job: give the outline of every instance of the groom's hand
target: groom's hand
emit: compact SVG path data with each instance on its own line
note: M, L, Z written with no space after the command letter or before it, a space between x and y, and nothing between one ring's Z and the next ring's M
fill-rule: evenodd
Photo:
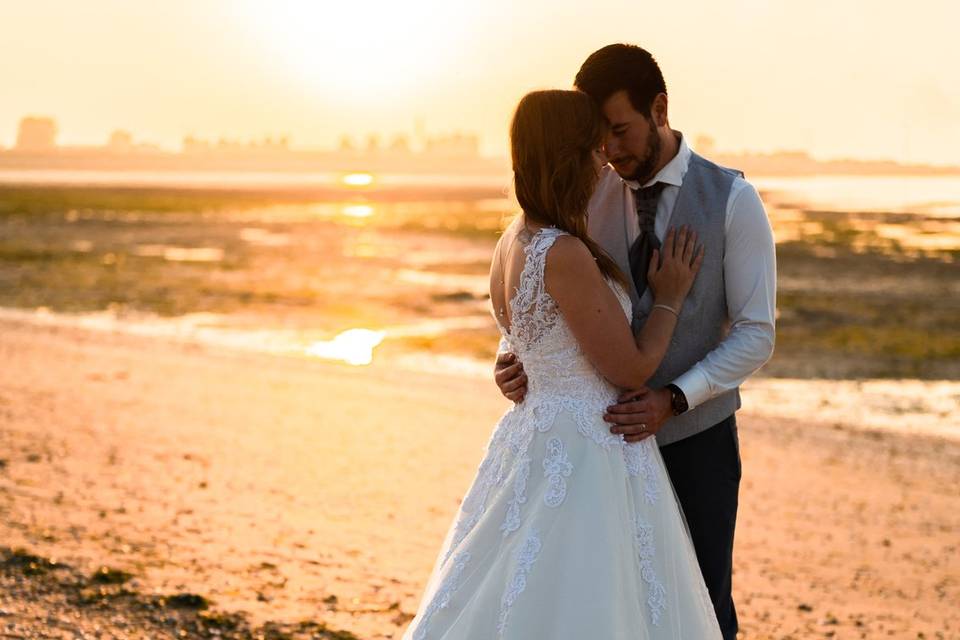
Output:
M638 442L658 432L668 418L672 416L671 395L668 389L653 390L645 388L625 392L619 396L618 403L608 407L603 419L613 425L610 429L611 433L623 434L626 442Z
M522 364L514 354L505 352L498 354L496 362L494 376L497 385L504 396L516 403L522 402L527 390L527 377L523 370Z

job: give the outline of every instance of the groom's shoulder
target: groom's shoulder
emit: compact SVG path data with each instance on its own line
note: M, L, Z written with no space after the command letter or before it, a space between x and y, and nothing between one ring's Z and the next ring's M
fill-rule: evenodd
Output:
M747 181L743 172L737 169L720 165L693 152L690 159L691 166L696 165L700 171L701 176L706 176L708 183L712 183L717 188L728 192L728 201L733 202L739 201L742 195L747 193L752 194L755 199L758 198L756 188Z
M735 217L739 219L753 219L758 220L766 217L765 209L758 191L754 185L747 181L742 171L720 165L694 153L691 157L691 167L694 163L698 166L701 179L710 184L720 192L726 192L728 219L730 213L735 213Z
M625 186L622 180L615 170L609 165L605 165L601 170L595 188L588 205L588 211L593 215L594 213L603 214L617 210L615 203L622 200L625 194Z
M691 162L697 162L705 174L712 176L717 187L728 189L727 202L728 215L734 212L737 219L766 220L765 208L757 188L746 179L742 171L722 166L695 154L691 157Z
M619 175L611 165L607 164L602 167L596 186L596 192L607 193L614 191L619 194L623 191L623 182Z
M588 225L591 235L595 233L606 224L623 209L624 189L624 183L614 169L609 165L605 165L601 170L593 192L587 206L588 216Z
M720 165L696 153L692 153L690 163L699 167L700 169L719 174L734 180L739 179L745 181L744 173L737 169Z

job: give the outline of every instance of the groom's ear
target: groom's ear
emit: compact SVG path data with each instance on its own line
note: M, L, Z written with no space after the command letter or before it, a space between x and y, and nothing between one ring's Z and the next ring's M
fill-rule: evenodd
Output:
M658 128L668 125L668 97L666 93L660 93L655 97L651 107L651 116Z

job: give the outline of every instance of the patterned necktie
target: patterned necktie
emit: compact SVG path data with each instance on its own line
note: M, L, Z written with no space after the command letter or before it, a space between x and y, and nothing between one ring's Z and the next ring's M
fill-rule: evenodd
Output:
M632 278L635 284L638 296L642 297L647 287L647 273L653 251L660 248L660 242L655 233L655 223L657 207L660 195L666 183L658 182L650 186L634 191L640 234L629 250L629 261Z

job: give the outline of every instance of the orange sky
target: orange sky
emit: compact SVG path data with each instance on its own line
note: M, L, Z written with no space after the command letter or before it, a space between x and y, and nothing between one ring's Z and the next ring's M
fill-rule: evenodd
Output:
M723 150L801 148L823 158L849 156L960 165L960 50L955 33L960 6L946 0L916 0L908 4L874 0L749 0L642 3L635 0L596 2L558 0L404 1L248 0L87 0L0 1L0 146L13 144L18 120L27 113L58 118L61 144L101 143L115 127L130 129L138 138L176 148L185 134L247 138L288 132L297 146L333 146L341 135L413 133L416 120L422 117L428 132L475 131L489 154L505 151L507 122L519 97L532 88L569 87L582 60L594 49L616 40L642 44L657 56L669 85L672 125L692 135L709 134Z

